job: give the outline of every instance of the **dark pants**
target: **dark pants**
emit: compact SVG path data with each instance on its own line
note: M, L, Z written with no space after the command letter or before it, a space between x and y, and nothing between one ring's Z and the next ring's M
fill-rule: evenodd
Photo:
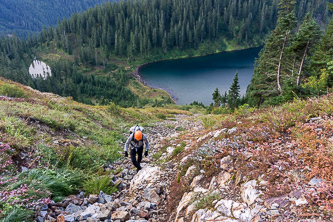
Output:
M131 154L131 159L133 163L133 164L139 171L141 168L140 163L141 163L143 151L143 145L142 147L138 147L138 148L131 149L130 156ZM136 154L138 154L138 158L136 161Z

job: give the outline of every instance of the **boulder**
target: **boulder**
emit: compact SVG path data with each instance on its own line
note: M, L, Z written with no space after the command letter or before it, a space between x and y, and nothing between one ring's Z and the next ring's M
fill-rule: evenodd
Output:
M228 200L222 199L224 200L221 200L216 204L214 208L220 213L224 215L229 217L233 215L232 214L231 212L234 201L232 200Z
M219 187L223 187L225 184L225 183L229 181L231 177L231 174L227 172L220 172L217 178L217 183Z
M256 180L251 180L241 186L241 196L244 202L248 204L248 206L252 205L259 196L259 194L257 190L255 189L256 185Z
M132 193L137 193L137 187L143 184L146 184L145 188L149 188L157 184L157 181L161 180L161 177L162 173L160 168L158 167L145 167L136 174L132 180L130 184L129 192Z
M177 221L179 213L188 206L194 194L194 192L190 192L188 193L184 193L182 198L181 201L180 201L176 211L177 212L176 219Z

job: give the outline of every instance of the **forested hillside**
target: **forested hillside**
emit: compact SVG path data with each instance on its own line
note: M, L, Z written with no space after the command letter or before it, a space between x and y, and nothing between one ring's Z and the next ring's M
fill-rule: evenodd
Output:
M125 75L126 71L120 67L131 66L127 70L131 71L135 65L157 60L209 54L226 50L246 48L262 45L266 37L275 26L278 14L278 0L263 1L259 0L242 1L210 0L176 1L166 0L139 0L135 1L122 1L115 3L109 2L100 7L91 8L83 13L75 14L68 19L59 22L57 27L44 28L38 36L31 36L25 41L14 37L1 39L0 75L4 77L33 87L40 90L53 92L63 96L72 96L75 100L91 104L105 104L112 102L124 106L140 106L149 103L146 99L135 94L139 90L134 90L129 77ZM317 23L323 26L327 23L328 17L327 3L323 0L317 1L309 0L296 3L295 26L299 22L296 18L303 19L305 12L309 12L310 16L315 17ZM45 81L41 79L32 79L27 72L28 68L34 57L44 61L52 68L52 76ZM162 96L159 101L155 101L154 104L171 103L170 99Z
M15 34L22 37L26 37L28 33L33 33L37 34L45 26L47 27L56 25L58 21L63 19L64 17L68 18L74 13L80 12L86 10L90 7L94 7L97 3L99 5L108 1L109 0L84 0L86 1L76 0L67 1L61 0L16 0L14 1L6 0L0 2L0 34L13 34L15 31Z

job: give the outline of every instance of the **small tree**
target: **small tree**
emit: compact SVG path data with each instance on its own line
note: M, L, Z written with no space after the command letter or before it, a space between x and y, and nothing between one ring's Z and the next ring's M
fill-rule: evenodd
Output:
M215 104L215 107L219 107L220 105L221 96L219 91L217 87L216 90L213 92L212 97L213 95L213 100Z
M233 108L237 107L239 98L240 98L240 88L238 76L238 72L236 72L235 77L234 76L233 82L229 90L228 101L227 100L229 107L233 109Z

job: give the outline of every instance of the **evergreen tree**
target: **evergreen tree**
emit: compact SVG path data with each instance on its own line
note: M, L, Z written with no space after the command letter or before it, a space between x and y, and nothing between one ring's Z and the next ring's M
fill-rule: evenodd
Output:
M247 91L247 96L250 104L259 106L266 100L281 95L284 81L282 80L288 79L291 75L288 65L291 55L286 53L286 49L293 40L297 22L294 11L295 1L291 0L282 0L279 4L279 15L277 25L275 29L270 36L264 47L259 54L259 58L256 62L256 65L252 79Z
M213 96L213 100L215 104L214 105L215 107L219 107L220 105L221 96L218 88L216 88L212 95Z
M238 72L237 71L233 80L233 82L229 90L228 97L227 101L230 108L236 108L238 105L239 100L240 96L240 88L238 76Z

